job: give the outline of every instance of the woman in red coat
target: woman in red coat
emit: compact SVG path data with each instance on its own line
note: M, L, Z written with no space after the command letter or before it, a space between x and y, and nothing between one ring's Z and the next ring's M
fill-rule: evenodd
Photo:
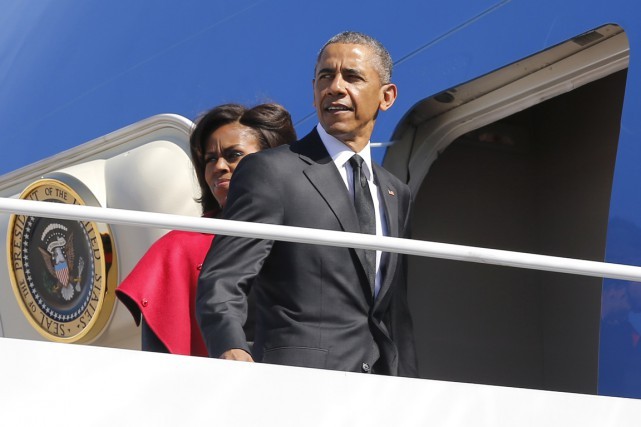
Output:
M142 324L142 350L166 352L177 354L207 356L207 351L195 319L195 298L198 275L204 259L212 243L214 236L209 234L175 230L168 233L153 244L116 291L117 296L130 310L137 324ZM200 118L190 137L191 158L201 190L201 202L204 217L218 217L225 205L231 177L238 163L244 156L265 149L292 142L297 139L290 115L283 107L277 104L262 104L249 109L237 104L226 104L214 108Z

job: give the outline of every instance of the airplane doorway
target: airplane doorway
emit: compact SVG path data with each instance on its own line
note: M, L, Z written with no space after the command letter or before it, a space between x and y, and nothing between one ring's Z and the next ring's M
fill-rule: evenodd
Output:
M469 107L473 100L436 112L442 100L454 101L441 94L417 104L394 134L398 142L390 148L384 165L409 182L415 196L412 238L417 239L602 261L604 257L610 197L627 72L620 64L584 80L579 88L549 96L545 102L505 110L505 97L497 97L496 109L488 114L488 101L504 87L486 91L485 119L456 135L456 123L470 122L455 112ZM434 379L596 394L602 279L411 256L409 263L409 294L414 320L421 377ZM541 54L548 55L566 48L562 62L571 56L584 55L586 71L599 61L597 43L566 57L568 46L560 45ZM528 75L532 94L541 93L560 81L548 77ZM479 90L491 75L446 92L454 97ZM617 26L607 27L624 39ZM627 45L613 51L627 51ZM526 61L536 62L536 55Z

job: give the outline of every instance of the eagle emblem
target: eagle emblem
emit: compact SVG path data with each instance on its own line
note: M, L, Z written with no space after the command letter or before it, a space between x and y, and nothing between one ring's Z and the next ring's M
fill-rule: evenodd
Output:
M46 248L38 247L48 272L56 282L53 291L59 293L65 301L70 301L73 297L75 293L81 291L81 276L84 265L84 261L81 256L78 260L77 273L74 268L75 254L73 243L73 232L66 236L68 229L64 225L57 223L52 223L47 226L42 235L41 241L46 244Z

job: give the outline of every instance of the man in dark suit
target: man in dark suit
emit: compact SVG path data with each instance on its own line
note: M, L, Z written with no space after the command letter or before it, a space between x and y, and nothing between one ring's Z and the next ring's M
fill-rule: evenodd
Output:
M392 375L418 376L412 326L406 295L405 257L394 253L223 236L217 236L204 262L199 281L196 308L202 332L211 356L229 359ZM388 52L378 41L362 33L344 32L330 39L319 53L313 83L315 105L320 123L310 134L293 144L247 156L235 170L224 214L227 219L401 237L408 236L411 198L408 187L371 160L369 141L378 112L389 109L397 97L397 87L390 82L392 62ZM257 302L255 341L250 352L242 328L247 316L247 298L250 288Z

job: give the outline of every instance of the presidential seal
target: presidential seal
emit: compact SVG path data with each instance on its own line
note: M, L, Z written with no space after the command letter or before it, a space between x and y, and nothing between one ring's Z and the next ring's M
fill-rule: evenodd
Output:
M109 319L114 305L114 286L110 286L108 277L114 261L108 228L103 225L105 232L100 231L98 224L90 221L80 221L44 218L20 215L12 215L9 222L8 239L9 268L13 289L22 310L33 327L47 339L60 342L89 342L101 332ZM89 199L92 205L97 205L95 198L81 182L69 175L57 174L58 179L43 179L35 182L23 191L19 198L58 203L85 205ZM73 183L75 188L82 187L82 191L76 191L69 183Z

